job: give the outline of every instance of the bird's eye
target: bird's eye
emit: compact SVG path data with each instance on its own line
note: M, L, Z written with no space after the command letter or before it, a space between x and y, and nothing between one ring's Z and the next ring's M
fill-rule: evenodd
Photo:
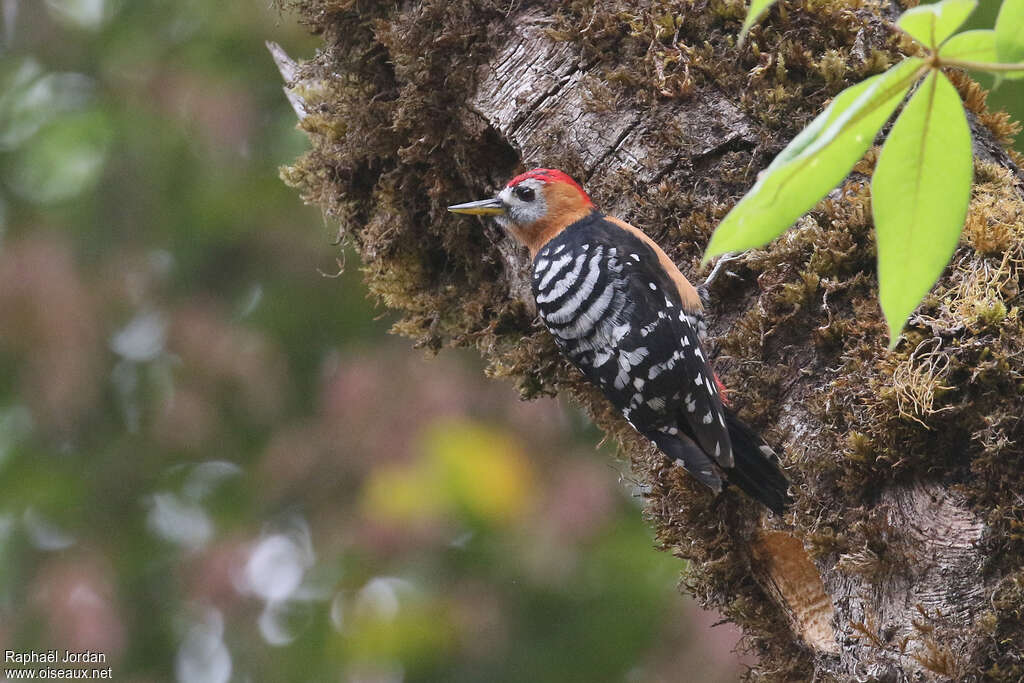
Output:
M516 196L521 200L527 202L533 201L535 197L535 193L533 188L525 186L518 186L515 190Z

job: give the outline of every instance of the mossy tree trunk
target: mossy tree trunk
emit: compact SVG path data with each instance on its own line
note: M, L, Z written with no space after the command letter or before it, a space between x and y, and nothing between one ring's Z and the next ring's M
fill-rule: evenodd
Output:
M569 391L615 439L648 492L646 510L663 548L689 561L683 588L742 626L761 663L753 675L774 680L845 680L1022 679L1024 422L1024 346L1019 278L1024 268L1023 175L1005 146L1014 126L984 109L982 92L961 73L954 77L968 104L976 140L976 186L964 238L950 268L891 354L878 305L867 185L876 149L847 181L779 241L732 264L709 292L714 364L739 412L781 448L797 502L782 520L731 492L716 500L637 437L558 354L530 304L525 254L493 226L445 214L445 205L488 195L519 168L537 165L560 167L584 183L600 207L643 227L694 280L700 253L716 223L789 139L843 87L891 65L910 46L886 25L900 9L888 0L791 1L778 5L742 50L734 45L744 6L739 0L664 0L653 3L595 0L555 3L426 0L386 3L356 0L300 0L293 8L325 40L321 53L300 68L291 88L313 148L283 175L335 221L360 254L371 291L404 315L396 329L426 347L476 346L493 375L513 378L524 396Z

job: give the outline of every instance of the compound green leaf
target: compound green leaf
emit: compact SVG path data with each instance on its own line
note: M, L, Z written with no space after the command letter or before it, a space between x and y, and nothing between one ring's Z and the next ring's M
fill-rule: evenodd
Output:
M939 52L940 58L982 63L998 62L995 43L996 37L995 30L972 30L954 35L941 46Z
M894 347L906 320L940 276L955 249L967 212L972 183L973 163L970 131L960 98L952 84L941 72L932 71L908 103L892 128L879 159L872 181L872 206L877 242L880 300L890 331L890 348Z
M912 58L899 63L888 71L846 89L787 146L760 175L756 183L722 221L713 234L704 255L705 262L716 255L760 246L777 237L846 177L853 166L864 154L918 75L923 60Z
M1010 64L1024 62L1024 0L1004 0L996 20L995 31L996 54L999 62ZM1004 79L1019 79L1024 78L1024 71L1000 73Z
M740 33L738 43L742 45L751 28L760 20L767 11L777 0L751 0L747 15L745 19Z
M899 27L925 46L935 49L947 38L953 34L974 10L977 5L977 0L945 0L934 4L917 6L904 12L896 22Z

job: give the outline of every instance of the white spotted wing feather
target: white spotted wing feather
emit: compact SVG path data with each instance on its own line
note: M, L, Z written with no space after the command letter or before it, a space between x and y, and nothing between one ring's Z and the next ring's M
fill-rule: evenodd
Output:
M540 315L564 353L616 405L633 426L714 489L722 485L710 461L725 469L733 466L732 447L718 389L699 342L703 322L700 311L685 310L675 283L660 267L657 257L646 243L596 214L569 227L541 249L534 262L533 287Z

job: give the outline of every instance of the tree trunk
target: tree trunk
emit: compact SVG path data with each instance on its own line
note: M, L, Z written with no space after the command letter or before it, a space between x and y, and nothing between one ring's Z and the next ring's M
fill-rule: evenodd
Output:
M915 317L897 351L889 353L877 295L867 184L877 147L840 187L779 240L730 264L709 292L713 362L740 413L780 448L796 502L782 520L730 491L717 499L652 450L564 360L533 315L525 253L495 227L445 214L445 205L487 196L519 168L541 165L562 168L582 182L602 209L642 226L692 278L711 230L777 152L843 87L882 70L914 47L887 27L900 8L888 1L782 2L739 50L734 41L745 8L740 0L668 0L639 7L621 0L577 0L567 3L418 0L393 4L353 0L299 0L294 8L325 41L317 57L299 67L290 92L313 148L282 175L331 216L360 253L371 291L404 314L396 329L429 348L473 344L489 363L490 374L513 378L525 397L568 390L619 443L645 490L647 514L663 548L689 561L683 588L740 625L761 662L752 675L771 680L1022 680L1024 507L1020 494L1024 464L1024 338L1019 281L1024 265L1024 183L1006 143L1015 130L1003 115L986 112L983 93L961 73L953 76L970 109L976 144L976 185L964 237L950 268Z

